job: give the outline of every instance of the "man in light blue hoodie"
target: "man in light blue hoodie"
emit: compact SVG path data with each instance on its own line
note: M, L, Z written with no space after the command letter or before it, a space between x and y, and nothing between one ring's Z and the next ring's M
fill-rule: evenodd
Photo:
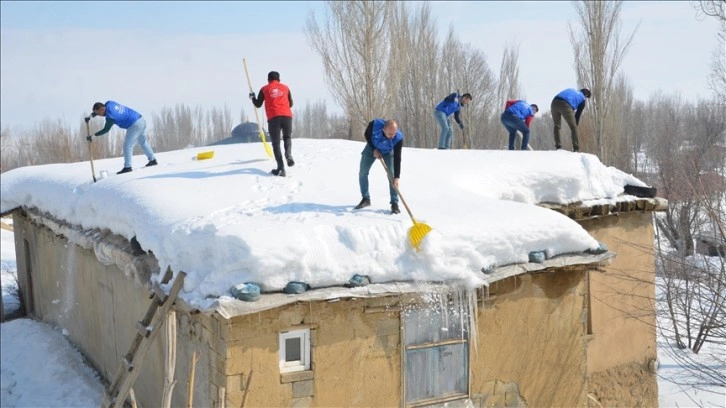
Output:
M146 134L146 123L142 115L132 109L110 100L105 103L97 102L93 105L93 110L92 117L98 116L102 116L106 118L105 127L93 135L100 136L108 133L114 124L126 130L123 148L124 156L124 167L117 174L127 173L132 171L132 158L134 145L138 142L149 161L145 167L155 166L157 163L152 149L148 142ZM92 140L92 136L88 136L88 142Z
M579 124L580 116L586 104L586 100L591 97L591 91L585 88L578 90L571 88L563 91L556 95L551 104L551 112L554 124L554 137L555 145L557 150L561 149L561 140L560 136L561 120L563 116L570 129L573 149L574 152L579 152L579 143L577 131L577 127Z
M467 93L460 95L456 92L451 94L439 103L435 109L435 117L441 128L441 131L438 143L438 149L450 149L453 132L448 118L453 113L456 121L461 129L464 129L464 125L460 117L460 107L468 104L472 99L471 94Z

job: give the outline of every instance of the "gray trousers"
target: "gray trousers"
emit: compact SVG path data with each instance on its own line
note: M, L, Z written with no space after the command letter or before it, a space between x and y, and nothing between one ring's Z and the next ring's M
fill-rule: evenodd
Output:
M561 119L564 118L571 131L572 145L574 150L579 150L579 144L577 130L577 126L575 118L575 112L569 104L565 100L554 98L551 104L551 113L554 124L554 140L557 147L561 147L561 137L560 133L561 127Z

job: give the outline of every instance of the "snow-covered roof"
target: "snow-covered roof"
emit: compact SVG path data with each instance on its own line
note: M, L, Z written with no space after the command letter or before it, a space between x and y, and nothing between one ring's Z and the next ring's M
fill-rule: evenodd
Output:
M85 230L106 229L130 239L134 236L145 250L152 251L162 269L187 272L181 297L194 307L207 308L219 298L228 298L231 286L254 281L265 291L281 290L289 281L303 281L314 287L341 286L355 274L368 276L373 283L458 281L470 287L487 284L481 268L526 263L531 251L543 251L550 257L596 249L599 244L578 223L560 213L535 205L541 203L565 204L617 198L626 184L644 186L643 182L614 168L604 166L595 155L556 151L514 151L444 150L404 148L399 188L417 221L431 226L418 252L411 247L406 235L413 223L402 204L402 214L390 215L388 184L382 165L375 163L369 175L372 206L361 210L352 209L361 198L357 180L362 141L293 139L293 153L296 163L285 178L268 174L274 165L259 142L157 153L158 167L137 168L129 174L115 175L122 165L122 158L94 160L96 173L106 170L111 176L93 183L90 162L33 166L11 170L1 175L0 213L20 207L32 208ZM197 153L214 149L213 159L196 160ZM135 156L135 167L146 164L145 156Z

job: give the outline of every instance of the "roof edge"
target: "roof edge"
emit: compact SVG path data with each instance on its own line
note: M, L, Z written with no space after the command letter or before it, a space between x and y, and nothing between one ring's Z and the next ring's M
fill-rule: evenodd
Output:
M300 302L323 301L335 301L343 299L373 298L415 293L448 293L462 291L475 290L495 282L510 277L530 273L554 272L558 269L575 266L587 269L598 269L611 261L617 255L611 251L599 255L583 254L568 254L557 256L540 263L530 263L510 265L498 268L487 274L482 274L482 286L468 287L461 281L429 282L405 281L374 283L361 287L351 288L340 286L313 289L301 294L291 295L280 293L272 293L262 294L256 302L246 302L230 297L222 297L215 300L208 308L196 309L200 312L210 314L215 312L220 314L223 318L228 319L268 310Z
M668 200L659 197L651 198L641 198L624 195L612 200L596 200L567 204L545 203L539 203L538 206L562 213L572 219L578 221L591 219L624 213L641 212L659 212L666 211L668 206Z

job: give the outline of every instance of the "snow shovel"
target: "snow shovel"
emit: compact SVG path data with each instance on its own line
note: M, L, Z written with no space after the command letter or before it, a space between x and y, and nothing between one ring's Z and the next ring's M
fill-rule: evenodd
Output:
M379 159L385 170L390 183L398 194L413 223L413 225L409 231L408 236L412 246L418 251L420 248L421 243L427 233L429 233L432 229L429 225L422 223L416 221L404 198L398 188L393 183L393 177L381 156Z
M91 145L91 141L89 139L88 144L89 155L92 172L93 181L96 182L97 180L95 176L95 172L92 155ZM87 138L91 137L90 131L90 127L89 123L90 121L90 117L86 117L85 120L87 131Z
M257 107L253 105L260 134L260 138L269 157L272 158L273 154L272 150L266 140L265 134L261 124L258 112ZM249 76L246 60L243 58L244 67L249 87L251 93L254 93Z

